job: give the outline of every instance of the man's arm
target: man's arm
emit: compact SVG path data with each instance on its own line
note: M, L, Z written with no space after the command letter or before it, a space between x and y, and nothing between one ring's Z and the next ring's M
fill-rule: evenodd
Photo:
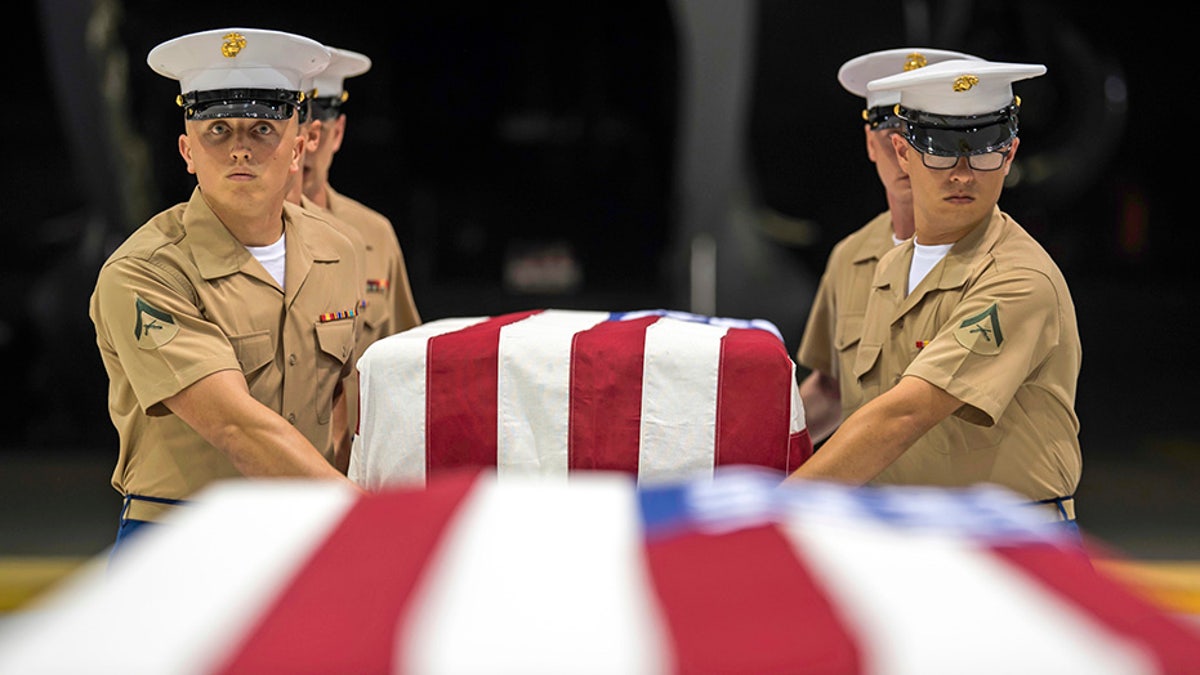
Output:
M824 446L785 480L814 479L863 484L872 479L899 457L920 437L962 406L962 402L943 390L920 378L905 376L892 388L850 415Z
M334 440L334 467L343 474L347 473L349 465L353 431L349 427L350 423L347 397L343 382L339 382L334 395L331 423Z
M295 476L346 480L294 426L251 396L242 373L235 370L222 370L204 377L162 403L213 446L225 453L242 474L253 477Z
M822 441L832 433L842 421L842 413L839 384L836 379L820 371L814 370L799 384L799 393L803 402L806 424L811 440L815 443Z

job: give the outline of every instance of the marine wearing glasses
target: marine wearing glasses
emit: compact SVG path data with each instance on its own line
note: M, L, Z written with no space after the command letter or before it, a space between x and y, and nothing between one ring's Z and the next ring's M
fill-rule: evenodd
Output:
M905 102L894 105L894 119L901 123L900 132L920 155L924 166L936 170L949 170L958 165L961 157L974 171L994 171L1001 168L1010 154L1013 141L1017 135L1020 98L1011 94L1011 80L1040 76L1046 68L1039 64L984 64L963 60L951 60L934 64L916 73L906 73ZM867 89L878 92L893 91L899 75L871 81ZM1002 73L1002 77L989 77L989 73Z

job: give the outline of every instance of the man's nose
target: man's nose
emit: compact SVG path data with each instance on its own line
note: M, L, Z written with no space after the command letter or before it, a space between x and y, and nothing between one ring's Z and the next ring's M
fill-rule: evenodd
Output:
M243 134L239 133L234 135L234 142L231 149L231 153L232 159L244 161L249 160L252 154L249 145L248 138Z
M961 182L968 182L974 179L974 170L970 167L968 157L963 156L958 158L957 162L951 170L951 180L955 180Z

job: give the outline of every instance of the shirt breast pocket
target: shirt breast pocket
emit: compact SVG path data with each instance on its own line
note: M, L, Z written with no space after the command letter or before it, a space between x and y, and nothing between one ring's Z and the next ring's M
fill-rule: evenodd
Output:
M854 354L853 365L850 371L857 386L853 392L854 400L849 401L843 400L843 410L856 409L868 401L878 396L881 392L879 360L883 345L864 343L860 342Z
M859 314L838 317L834 344L837 372L831 374L840 380L843 376L848 377L852 374L856 355L856 349L862 337L863 316Z
M317 377L318 388L316 402L318 422L323 424L328 422L331 414L333 393L346 370L346 365L354 352L354 320L341 320L316 325L317 344L321 353Z
M362 314L364 327L369 331L381 331L388 317L388 302L389 300L385 294L377 293L368 298Z
M249 375L259 370L272 361L275 355L275 346L270 329L251 333L239 335L229 335L228 339L238 360L240 367L244 374Z

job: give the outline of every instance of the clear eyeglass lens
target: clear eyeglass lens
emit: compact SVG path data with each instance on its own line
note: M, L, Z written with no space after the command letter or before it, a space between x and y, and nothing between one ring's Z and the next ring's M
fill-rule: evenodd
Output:
M993 153L985 153L981 155L971 155L966 157L967 165L976 171L994 171L1004 165L1004 160L1008 155L1008 150L998 150ZM959 163L960 157L956 156L931 155L922 153L919 160L927 167L941 170L953 168Z
M923 163L927 168L939 170L944 170L953 168L958 162L959 156L945 156L922 153L922 159Z
M974 170L983 171L991 171L999 169L1003 164L1007 156L1007 152L1001 152L997 151L975 155L968 157L969 166Z
M1007 156L1007 151L996 151L975 155L966 156L969 167L977 171L993 171L999 169L1003 164ZM937 170L945 170L953 168L958 164L960 156L943 156L921 153L923 163L926 167Z

